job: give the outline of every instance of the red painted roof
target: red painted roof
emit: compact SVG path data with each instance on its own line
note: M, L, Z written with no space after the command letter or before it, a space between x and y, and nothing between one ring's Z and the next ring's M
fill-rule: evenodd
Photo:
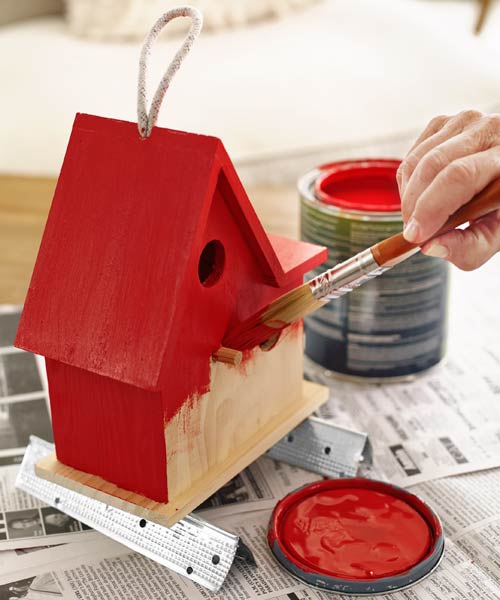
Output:
M232 215L260 266L263 280L272 286L283 288L326 258L325 249L275 236L268 237L261 225L221 142L217 138L158 128L145 141L138 136L137 124L80 114L76 118L29 289L16 341L21 348L143 388L154 389L158 382L169 332L175 315L177 291L181 286L193 242L205 227L216 186L229 186L228 201Z

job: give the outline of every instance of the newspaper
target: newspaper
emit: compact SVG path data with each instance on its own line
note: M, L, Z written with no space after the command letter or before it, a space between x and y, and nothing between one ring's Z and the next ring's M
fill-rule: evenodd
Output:
M94 537L98 535L87 527L54 508L45 505L33 497L15 488L15 479L30 435L34 434L48 441L52 441L52 431L43 364L32 354L14 348L13 343L19 320L20 308L15 306L0 306L0 551L5 550L51 545Z
M97 557L117 556L121 553L131 553L129 549L103 536L99 538L90 538L85 541L75 542L53 546L44 546L0 552L0 574L15 573L23 569L28 565L32 568L46 570L54 567L54 562L63 561L67 565L71 564L77 566L92 553ZM0 600L3 600L1 594Z
M500 469L495 469L419 484L411 490L432 506L440 514L447 539L455 544L498 584L498 598L500 596Z
M0 576L0 599L12 589L29 589L25 598L37 598L42 591L63 598L83 600L104 599L148 599L165 598L179 600L238 600L242 599L283 600L340 600L345 597L313 589L294 579L278 565L267 546L266 537L267 526L271 513L269 509L248 511L248 506L230 503L204 512L204 517L221 527L239 534L253 551L257 566L236 561L221 590L213 595L197 585L159 565L110 541L104 543L70 544L77 547L69 558L59 547L38 552L35 560L26 556L17 557L9 572ZM447 538L444 558L437 570L429 577L410 589L381 597L387 600L433 600L449 598L456 600L498 600L500 596L500 531L500 469L421 483L412 490L434 507L441 517ZM254 509L259 501L253 501ZM267 501L261 500L263 507Z
M499 296L500 260L499 254L475 274L453 271L448 352L442 363L409 383L373 384L328 380L332 387L329 402L318 410L321 416L341 425L368 432L373 449L374 465L370 475L406 487L425 481L500 466L500 321L499 304L490 300Z
M66 562L59 549L50 549L36 554L45 554L44 559L32 564L27 560L19 564L16 572L0 576L0 598L8 598L9 591L15 589L27 589L25 598L36 598L43 591L57 597L74 600L106 599L141 600L164 598L179 600L240 600L244 599L281 600L344 600L345 596L315 590L294 579L276 563L267 546L266 531L271 511L265 510L241 514L227 507L224 513L213 519L218 525L241 535L249 545L256 559L257 567L236 561L219 593L214 594L140 555L118 549L115 556L99 556L99 547L89 542L87 555L78 557L82 561L76 567L73 558ZM447 543L444 559L433 575L410 589L381 597L387 600L432 600L450 597L454 600L499 600L500 589L486 571L455 542L450 539Z
M211 509L209 513L212 517L218 513L214 508L235 505L238 513L274 508L277 501L289 493L306 484L321 479L321 476L287 464L273 460L264 456L253 463L221 488L201 505L196 512L203 511L202 516L207 519L206 510ZM223 515L228 511L222 511Z
M373 468L370 475L404 487L432 479L500 466L500 395L493 382L499 380L499 369L488 378L488 358L500 360L500 349L483 347L476 350L476 357L484 357L482 370L465 363L465 358L454 353L441 365L411 384L371 385L337 381L327 404L319 409L318 414L324 418L368 432L373 450ZM472 387L476 393L469 392Z
M374 448L374 467L369 476L387 479L411 489L436 509L442 520L447 538L444 560L432 575L410 589L381 597L389 600L500 599L500 468L500 427L500 346L498 342L499 316L492 307L491 298L498 297L500 259L486 268L483 288L476 274L465 274L473 280L467 288L462 273L461 303L455 304L449 356L443 364L410 384L370 385L336 382L332 396L320 415L335 420L336 424L368 431ZM40 598L50 596L72 599L188 599L339 600L346 597L316 590L296 581L278 565L267 546L266 532L271 509L278 497L318 477L263 457L243 471L202 506L204 518L241 536L253 552L258 566L236 561L220 592L214 595L185 578L105 538L94 539L23 555L7 553L4 562L7 569L0 569L0 598Z

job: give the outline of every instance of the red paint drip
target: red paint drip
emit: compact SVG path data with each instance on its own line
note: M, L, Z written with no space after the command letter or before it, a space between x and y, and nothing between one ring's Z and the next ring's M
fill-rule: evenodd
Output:
M400 198L396 178L396 174L400 161L393 160L367 161L347 161L324 166L325 172L316 180L315 191L318 197L324 202L347 210L383 212L399 212L401 207Z
M351 580L370 580L397 575L408 571L427 557L433 548L435 540L441 532L439 523L423 502L411 494L383 483L360 479L317 482L287 497L276 508L269 533L269 542L272 546L277 540L290 561L305 571Z

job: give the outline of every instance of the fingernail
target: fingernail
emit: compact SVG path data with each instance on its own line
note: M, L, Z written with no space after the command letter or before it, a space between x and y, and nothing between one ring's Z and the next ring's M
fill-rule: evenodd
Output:
M416 242L417 240L420 227L418 223L415 218L411 217L407 223L404 228L403 234L406 240L410 242Z
M443 245L437 242L432 242L428 247L423 250L423 253L428 256L440 258L445 258L449 255L449 250Z

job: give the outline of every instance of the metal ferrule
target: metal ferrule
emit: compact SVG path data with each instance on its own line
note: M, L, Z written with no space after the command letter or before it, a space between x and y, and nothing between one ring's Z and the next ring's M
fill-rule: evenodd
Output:
M332 268L313 279L309 284L315 298L327 300L338 298L358 287L367 281L372 279L387 271L390 267L380 267L374 258L370 248L364 251Z

